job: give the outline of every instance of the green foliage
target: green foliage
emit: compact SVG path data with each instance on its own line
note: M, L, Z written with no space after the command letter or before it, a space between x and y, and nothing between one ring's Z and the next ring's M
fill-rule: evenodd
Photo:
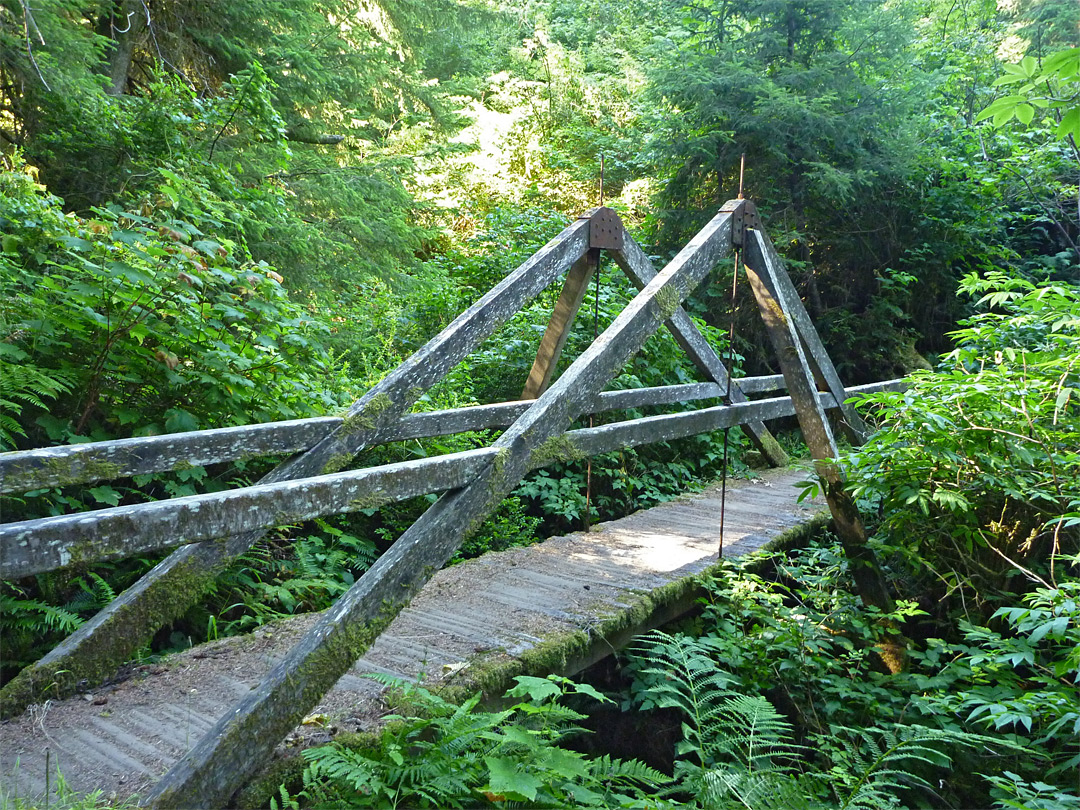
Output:
M829 733L835 744L819 750L816 764L812 759L810 748L792 743L793 727L763 696L740 693L747 685L732 688L739 680L717 664L716 655L724 643L715 635L696 637L653 632L641 640L634 654L637 699L643 708L676 708L684 718L682 738L676 747L674 793L690 796L692 806L711 808L837 807L864 810L901 806L900 798L914 787L930 788L930 782L919 773L921 767L948 768L952 761L942 748L982 746L993 740L957 730L944 730L909 724L893 726L881 718L870 728L850 729L830 724Z
M4 790L0 792L0 807L8 810L134 810L139 806L137 796L118 801L115 795L107 796L100 790L84 793L71 788L65 779L59 765L53 774L49 774L49 782L48 796L29 798L20 796L16 793L11 794ZM16 782L12 777L11 784Z
M457 706L423 688L376 676L370 676L404 690L404 701L413 711L407 716L391 716L376 748L356 750L340 746L316 748L303 752L310 764L304 773L304 788L295 799L282 787L280 805L274 800L272 808L308 806L391 807L460 807L497 806L505 802L525 802L534 807L658 807L657 803L646 799L641 787L653 787L666 781L666 776L636 761L625 762L605 756L592 759L559 744L581 730L576 724L586 716L560 702L575 694L602 701L607 699L591 687L554 676L548 678L520 677L505 697L518 699L508 708L498 712L478 711L479 694Z
M201 631L203 609L216 634L234 635L286 616L322 610L332 605L335 598L348 589L376 558L376 547L372 540L356 536L341 528L341 524L348 525L348 518L316 519L306 533L265 537L236 561L215 582L207 605L188 618L196 632Z
M1080 47L1055 52L1041 61L1031 56L1026 57L1018 64L1004 65L1005 74L994 82L995 87L1019 85L1011 88L1012 92L989 105L976 117L977 121L990 118L994 127L1001 127L1014 118L1024 125L1031 124L1037 109L1048 110L1056 127L1055 135L1060 138L1071 138L1074 144L1080 140Z
M0 283L3 289L2 319L6 362L31 369L21 379L44 376L63 383L47 415L23 411L20 430L44 431L51 440L139 435L315 415L342 404L345 384L342 367L323 345L328 328L291 301L270 266L244 260L235 243L215 237L213 218L177 219L169 206L131 211L99 208L89 220L59 216L56 199L41 194L22 174L5 173L0 179L5 191L0 206L9 248L0 258ZM165 174L161 188L166 195L181 193L179 178Z
M696 797L695 807L780 807L802 802L800 793L791 777L800 748L791 743L791 726L764 697L740 694L728 688L736 681L715 665L709 643L683 635L675 637L657 630L641 639L635 651L639 678L650 684L638 694L642 708L677 708L684 718L681 741L676 745L675 786L671 792Z
M1049 760L1050 766L1024 768L1028 777L1058 778L1064 788L1080 764L1080 710L1074 697L1080 680L1080 637L1077 625L1080 583L1073 579L1056 588L1041 588L1023 597L1022 604L1000 607L991 618L1004 620L1002 630L962 623L964 643L935 652L934 656L953 655L942 674L953 683L951 691L927 697L926 708L937 713L954 712L964 717L969 725L988 727L1000 732L1012 731L1030 738L1044 763Z
M1003 588L1006 574L1013 570L1005 560L1031 561L1038 565L1063 551L1075 554L1080 500L1080 398L1080 290L1067 284L1036 287L1028 281L995 275L988 280L966 279L966 290L983 295L979 302L992 309L972 317L956 335L959 347L946 357L941 372L916 372L906 393L869 397L864 401L878 404L883 428L862 448L847 457L856 495L880 505L886 511L882 528L896 547L929 559L953 581L979 581L989 588Z

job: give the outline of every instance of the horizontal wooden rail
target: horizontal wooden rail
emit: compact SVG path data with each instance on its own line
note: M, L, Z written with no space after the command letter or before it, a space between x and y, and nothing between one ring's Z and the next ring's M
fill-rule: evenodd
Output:
M313 418L45 448L0 454L0 495L149 474L271 455L289 455L307 450L317 444L342 424L342 417ZM446 435L475 430L505 428L523 414L530 401L499 403L408 415L378 436L381 443ZM591 408L591 413L722 397L725 391L715 383L694 383L601 393ZM760 393L784 389L782 374L733 380L744 393Z
M498 452L492 447L316 477L263 484L233 490L0 525L0 579L15 579L52 570L74 563L104 561L329 515L368 509L420 495L459 488L469 483ZM639 445L672 440L753 421L794 415L790 396L636 419L572 432L533 453L528 466L532 470L560 460L574 460ZM848 389L849 396L894 387L901 381L896 380ZM831 394L819 394L824 408L838 407Z

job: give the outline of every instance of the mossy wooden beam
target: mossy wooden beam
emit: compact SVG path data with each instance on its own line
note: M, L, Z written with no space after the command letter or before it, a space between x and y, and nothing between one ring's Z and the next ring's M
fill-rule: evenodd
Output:
M597 268L599 259L599 249L593 248L570 268L539 347L521 396L522 400L533 400L548 387L585 295L589 282Z
M281 464L259 482L268 484L344 470L358 451L381 441L381 434L394 424L428 388L440 380L490 334L559 277L589 249L589 220L575 221L488 292L349 408L340 425L308 451ZM227 544L206 541L179 549L142 578L139 585L128 589L68 638L62 659L52 657L50 666L70 673L74 680L88 679L102 669L101 652L107 650L118 667L159 629L200 599L216 574L225 569L231 557L246 550L262 536L262 530L231 536ZM167 612L143 601L160 592L174 593ZM132 626L124 619L128 614L154 618L157 623ZM183 582L172 572L184 570Z
M745 391L740 388L741 381L729 379L729 372L723 362L681 306L676 306L668 315L666 326L694 364L725 391L729 391L730 402L735 403L746 401ZM657 274L649 258L629 234L624 234L622 249L611 251L612 257L639 289L644 289ZM789 457L762 422L751 422L746 428L751 440L773 467L788 464Z
M688 294L731 249L733 214L743 207L742 201L732 201L637 295L608 328L495 443L496 456L471 485L442 495L336 603L258 687L210 730L183 759L166 774L147 799L155 807L223 806L257 764L268 757L279 740L310 710L375 637L384 618L395 615L513 489L528 470L533 453L546 442L561 435L679 305ZM344 637L348 655L327 654L326 642Z
M480 449L327 475L82 513L0 525L0 579L13 580L74 564L121 559L164 548L255 531L329 515L368 509L422 495L466 486L496 453L491 448Z
M782 260L764 230L755 230L750 242L754 243L754 249L769 259L761 265L760 278L791 320L805 351L809 366L815 377L824 383L824 388L830 392L840 404L841 419L840 426L845 436L856 446L865 442L870 430L855 408L846 402L845 388L827 351L800 297L783 265Z
M322 516L356 511L468 484L484 462L493 459L497 451L491 447L458 453L305 479L263 485L151 503L104 509L89 513L51 517L0 526L0 577L10 579L41 573L76 563L104 561L195 542ZM679 413L640 418L566 433L542 443L530 456L529 470L654 442L666 441L744 424L748 421L779 418L796 413L791 397L779 397ZM887 388L899 380L851 388L852 394ZM818 393L823 408L836 408L835 399L827 392ZM640 390L614 393L641 394ZM714 386L710 382L691 386Z
M116 479L270 455L286 455L307 450L332 433L344 420L340 417L319 417L308 419L64 446L0 453L0 494ZM381 443L509 426L529 405L516 401L405 415L398 423L389 426L378 436ZM588 411L597 412L722 397L724 390L714 383L695 383L600 393ZM739 379L738 383L744 392L765 392L783 388L783 375Z
M837 463L838 450L797 329L783 301L775 296L762 276L769 275L775 280L782 270L775 265L760 230L749 230L745 252L745 269L770 339L778 357L805 441L814 459L816 472L823 482L824 493L833 518L833 527L851 563L852 575L863 601L887 613L893 612L894 605L880 568L870 547L867 533L853 499L846 489L843 475Z
M289 455L309 449L330 434L343 421L337 417L320 417L246 426L241 426L148 437L142 437L12 452L0 454L0 493L10 493L115 479L269 455Z

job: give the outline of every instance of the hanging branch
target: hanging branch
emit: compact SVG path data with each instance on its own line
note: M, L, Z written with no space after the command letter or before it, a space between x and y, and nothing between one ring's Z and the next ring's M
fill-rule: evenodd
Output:
M51 87L45 79L33 53L32 48L30 30L32 26L42 46L46 44L38 26L34 20L27 0L20 0L24 18L24 33L25 37L27 54L39 78L47 91L51 92Z

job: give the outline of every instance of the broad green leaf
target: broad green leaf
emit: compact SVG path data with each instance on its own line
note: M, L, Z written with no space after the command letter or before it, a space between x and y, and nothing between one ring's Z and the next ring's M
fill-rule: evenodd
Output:
M530 801L535 800L538 790L544 783L536 776L518 770L518 763L513 759L501 757L488 756L484 758L489 771L489 779L488 790L493 793L506 795L517 800Z
M107 485L90 488L88 492L94 499L98 503L106 504L110 506L116 506L119 502L120 494L114 487Z
M1062 119L1057 128L1056 133L1057 137L1064 137L1071 135L1076 139L1080 140L1080 105L1070 110L1063 114Z
M555 683L548 679L529 676L519 676L515 678L518 684L507 692L507 696L516 697L527 697L536 702L541 702L549 698L561 695L563 690Z
M167 432L171 433L186 432L198 429L198 421L192 414L182 409L176 408L172 408L166 411L165 427Z

